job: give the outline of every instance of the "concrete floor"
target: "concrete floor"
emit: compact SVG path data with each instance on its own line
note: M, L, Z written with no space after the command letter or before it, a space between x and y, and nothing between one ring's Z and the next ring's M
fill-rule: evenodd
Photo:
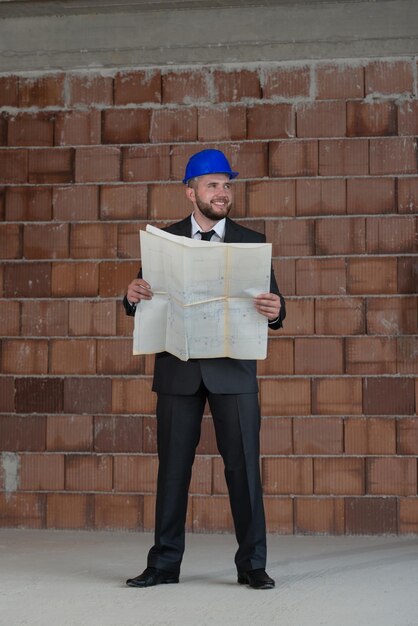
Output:
M124 580L142 571L153 535L122 532L46 531L3 529L0 533L0 626L182 626L247 626L279 625L286 626L418 626L418 539L413 537L309 537L269 536L269 572L276 580L275 590L260 591L237 585L233 557L236 548L234 536L226 535L189 535L180 584L143 589L125 587Z

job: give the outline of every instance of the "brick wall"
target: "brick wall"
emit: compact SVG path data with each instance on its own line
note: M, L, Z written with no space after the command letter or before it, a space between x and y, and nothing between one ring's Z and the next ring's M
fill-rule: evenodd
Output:
M213 145L224 150L239 173L235 218L265 233L272 243L276 275L289 307L284 331L271 335L268 359L259 365L262 412L262 470L269 531L285 533L418 533L417 458L418 451L417 292L418 114L416 58L355 62L332 62L191 68L0 76L0 316L2 329L0 391L0 516L2 525L41 528L105 528L152 529L156 470L155 399L151 391L152 358L131 357L132 320L125 316L119 300L139 267L138 230L150 222L160 226L185 216L189 209L180 180L188 156L197 149ZM195 531L231 530L229 506L210 416L206 414L191 486L188 528Z

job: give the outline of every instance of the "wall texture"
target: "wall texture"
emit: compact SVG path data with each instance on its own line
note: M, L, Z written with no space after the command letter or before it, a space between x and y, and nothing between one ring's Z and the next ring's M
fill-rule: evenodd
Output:
M289 307L284 330L270 337L269 358L259 364L262 413L262 470L269 531L284 533L417 533L418 371L417 285L418 129L417 58L361 60L184 67L0 76L0 321L2 329L0 391L0 522L4 527L152 529L156 472L155 399L151 391L152 358L131 357L132 320L124 315L120 298L139 267L139 229L150 223L160 226L184 216L190 211L180 182L189 154L208 145L222 148L238 171L234 217L266 234L273 247L275 272ZM206 414L191 486L188 528L195 531L230 531L229 505L210 417Z

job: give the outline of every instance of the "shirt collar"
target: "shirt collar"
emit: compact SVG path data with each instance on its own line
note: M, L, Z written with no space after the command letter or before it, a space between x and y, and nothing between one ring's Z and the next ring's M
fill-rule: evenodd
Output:
M226 218L224 218L214 224L213 229L222 242L224 239L226 224ZM192 231L191 236L194 237L197 232L201 230L200 226L196 221L193 213L191 216Z

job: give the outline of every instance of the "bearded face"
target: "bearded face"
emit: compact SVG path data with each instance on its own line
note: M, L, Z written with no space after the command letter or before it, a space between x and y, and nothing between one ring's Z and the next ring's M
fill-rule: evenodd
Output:
M223 174L215 174L202 176L195 180L190 187L193 189L194 195L193 200L201 214L211 221L219 221L228 215L232 207L232 191L229 177Z

